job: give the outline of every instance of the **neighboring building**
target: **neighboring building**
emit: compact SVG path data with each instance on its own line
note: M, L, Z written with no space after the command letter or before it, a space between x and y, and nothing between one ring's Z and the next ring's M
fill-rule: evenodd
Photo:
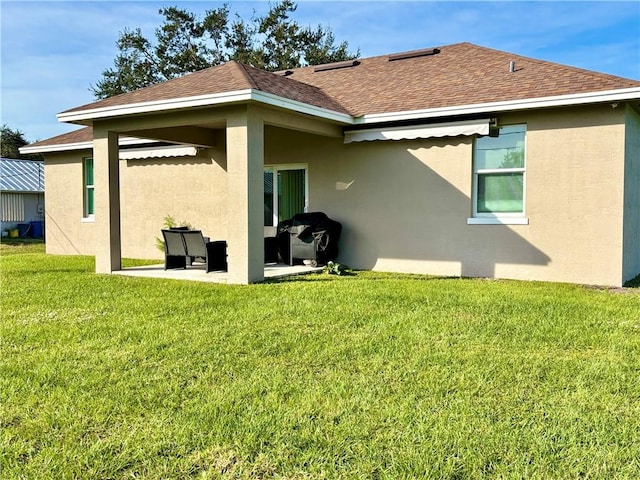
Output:
M263 228L297 211L322 211L343 224L339 261L358 269L460 276L523 279L611 285L621 285L640 273L640 82L462 43L448 46L273 73L232 62L139 90L59 113L58 120L90 127L27 146L23 153L44 153L47 183L47 252L96 254L96 272L107 273L121 269L121 257L156 257L155 241L166 215L188 221L213 239L227 239L230 283L247 283L263 279Z
M17 230L30 236L42 236L42 222L44 218L44 162L18 159L0 158L0 230L3 236L8 235L10 230Z

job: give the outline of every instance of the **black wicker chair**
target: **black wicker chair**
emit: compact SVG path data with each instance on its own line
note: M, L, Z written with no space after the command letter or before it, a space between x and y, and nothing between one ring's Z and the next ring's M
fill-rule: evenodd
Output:
M212 271L221 270L227 271L226 248L226 241L216 241L206 242L200 230L161 230L165 241L165 269L186 268L189 259L196 261L201 261L205 263L207 273Z
M165 270L169 269L186 268L186 249L182 235L182 232L177 230L162 230L162 234L164 239L165 253Z

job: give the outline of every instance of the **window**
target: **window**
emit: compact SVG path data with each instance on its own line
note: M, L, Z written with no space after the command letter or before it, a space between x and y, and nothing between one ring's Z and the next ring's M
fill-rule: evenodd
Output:
M265 166L264 173L264 226L276 226L280 221L288 219L299 213L307 212L308 185L306 165L280 165L278 166Z
M526 125L513 125L500 127L498 137L490 136L478 137L475 142L474 155L473 186L473 218L467 223L528 223L524 220L525 150L525 143Z
M86 218L93 217L95 212L94 197L94 177L93 158L85 158L83 164L83 172L84 216Z

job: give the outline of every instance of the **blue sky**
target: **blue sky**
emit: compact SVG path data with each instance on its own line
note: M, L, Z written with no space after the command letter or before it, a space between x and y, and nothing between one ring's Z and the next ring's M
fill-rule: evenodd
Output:
M338 41L347 40L352 50L359 48L363 57L456 43L465 41L522 55L640 80L640 1L542 1L530 2L394 1L303 1L298 1L298 9L294 17L301 25L323 25L331 27ZM149 39L162 20L157 10L163 6L177 5L197 14L219 6L224 2L200 1L190 2L170 1L10 1L0 0L1 32L1 122L12 128L21 130L29 141L46 138L78 128L57 122L56 113L93 101L89 86L101 79L101 71L113 65L119 33L126 28L140 28ZM248 19L255 9L259 15L268 11L268 2L241 2L227 1L233 11Z

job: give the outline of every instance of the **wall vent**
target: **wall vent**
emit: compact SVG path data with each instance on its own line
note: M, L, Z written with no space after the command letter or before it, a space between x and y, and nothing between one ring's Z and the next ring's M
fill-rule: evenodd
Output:
M430 48L428 49L424 49L411 51L389 55L388 61L393 61L418 57L435 55L441 52L441 50L437 48Z
M354 67L360 65L361 62L358 60L350 60L348 61L338 62L334 63L316 66L313 71L318 72L338 69Z

